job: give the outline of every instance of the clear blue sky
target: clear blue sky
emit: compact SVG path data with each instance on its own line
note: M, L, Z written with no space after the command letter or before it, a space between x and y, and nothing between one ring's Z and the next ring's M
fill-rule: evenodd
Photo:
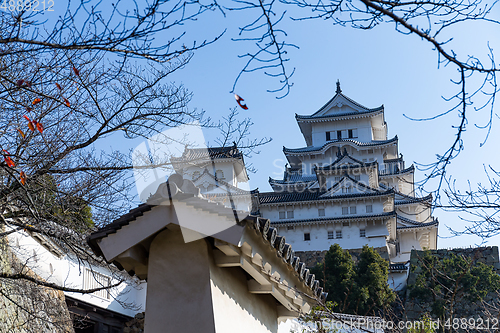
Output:
M457 87L449 81L458 77L457 71L451 66L438 69L436 52L418 37L396 33L390 23L368 31L355 30L351 28L334 26L327 21L296 22L286 19L282 26L289 34L288 41L297 44L301 49L290 49L288 66L289 70L296 68L291 93L281 100L265 90L277 88L278 82L267 77L261 72L243 75L235 91L242 96L249 107L248 111L240 110L240 117L250 116L254 123L252 133L255 138L272 137L273 141L261 149L261 153L245 161L257 168L258 172L250 175L252 189L257 187L262 191L269 191L268 177L280 177L285 163L282 146L302 148L305 144L293 114L312 114L334 95L336 79L340 80L343 93L367 107L374 107L384 104L386 120L389 127L389 136L399 135L399 147L409 165L414 161L425 163L433 162L436 154L443 153L454 139L454 132L451 126L460 120L455 112L441 119L427 122L416 122L406 119L403 114L413 117L425 117L440 113L452 106L441 98L456 93ZM237 27L249 22L251 17L239 13L231 14L224 20L215 13L205 21L198 22L203 30L197 31L188 30L192 35L208 38L227 27L228 31L222 40L196 53L192 61L174 77L176 82L181 82L195 94L190 107L205 110L210 117L219 118L236 105L233 95L229 93L235 78L245 62L236 56L252 50L252 42L234 42L229 39L238 35ZM483 164L500 168L497 146L500 138L498 131L500 125L496 117L493 131L484 147L478 148L487 133L474 128L474 124L484 124L487 117L471 110L465 140L465 150L460 158L454 161L450 169L461 186L471 183L484 182ZM487 40L493 48L500 47L499 32L481 25L469 25L454 31L453 49L465 56L471 54L486 55ZM440 236L449 235L445 226L453 226L459 229L464 226L456 214L435 211L440 221ZM479 239L471 237L441 238L438 243L439 248L477 244ZM421 179L424 173L418 172L415 179ZM498 245L498 238L488 244Z
M281 100L265 90L278 88L279 83L260 72L243 75L235 91L244 98L249 110L240 110L240 117L250 117L254 123L252 131L253 138L272 137L273 141L262 148L261 153L245 160L259 170L250 176L250 187L269 192L268 177L281 178L286 159L282 152L282 146L293 148L306 146L294 117L295 114L313 114L335 94L335 81L340 80L343 93L367 107L376 107L384 103L390 138L397 134L399 138L399 148L409 166L412 162L431 163L450 146L454 139L453 126L460 122L456 112L440 119L426 122L416 122L405 118L403 114L416 118L432 116L449 109L453 103L443 101L442 96L448 97L458 92L458 87L449 81L460 77L453 66L438 68L438 56L430 45L416 36L399 34L392 24L384 24L367 31L337 26L323 20L294 22L289 17L300 13L288 11L280 27L288 33L287 42L296 44L300 49L288 48L288 70L296 69L291 80L294 84L289 95ZM235 78L246 62L237 56L255 50L252 42L235 42L230 39L238 37L238 28L251 22L255 13L245 11L241 12L228 12L226 19L218 12L209 13L193 24L186 26L186 37L200 41L211 39L227 29L226 33L219 41L196 52L190 64L170 77L171 81L184 84L194 95L189 107L205 110L207 115L219 120L237 105L231 91ZM454 160L449 170L464 191L468 181L473 185L486 180L482 165L491 165L500 170L500 159L498 152L500 121L495 115L493 130L487 143L480 149L479 145L485 139L486 131L475 128L475 124L484 125L489 117L486 112L476 112L471 108L469 112L469 121L465 135L465 150L458 159ZM500 28L481 24L468 24L457 28L446 37L454 37L449 46L463 58L474 53L487 63L487 42L494 49L500 50ZM440 236L448 236L447 225L461 230L464 225L456 214L435 210L434 215L440 219ZM437 245L441 248L479 244L480 239L473 237L440 238ZM119 149L133 146L137 141L126 143L118 134L108 144ZM173 37L159 34L156 42L160 43ZM212 143L215 133L206 131L205 135ZM500 237L490 241L488 245L499 245ZM416 180L422 179L424 174L417 171ZM433 190L434 184L430 183L426 190ZM497 7L494 14L498 17L500 12Z

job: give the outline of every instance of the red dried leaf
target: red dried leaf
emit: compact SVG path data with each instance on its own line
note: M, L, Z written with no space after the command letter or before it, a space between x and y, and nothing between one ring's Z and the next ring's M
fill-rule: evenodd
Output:
M42 124L38 122L36 122L36 127L40 133L44 133L43 132L44 129Z
M76 76L79 76L79 70L75 67L72 68Z
M70 101L69 103L68 99L64 98L64 101L67 107L70 107Z
M6 150L2 150L7 154L7 156L4 156L4 160L6 164L10 167L15 167L15 164L12 159L8 155L10 155Z
M23 139L25 138L25 134L21 129L17 129L17 130Z
M20 183L21 181L22 185L25 185L26 181L27 178L25 173L22 170L20 173Z
M40 98L36 98L32 103L32 105L35 105L41 102L42 100Z
M26 111L31 112L33 109L30 107L26 107Z
M245 100L244 99L238 95L237 94L233 94L235 95L235 98L239 106L245 110L248 110L248 107L244 104L240 103Z
M22 79L18 80L17 80L16 84L19 88L20 87L24 84L25 81Z
M55 83L56 87L60 90L62 90L62 87L59 85L61 84Z
M35 130L34 121L31 121L26 115L22 116L27 120L28 120L28 126L31 131L34 131Z
M25 81L27 87L31 88L32 85L30 81Z

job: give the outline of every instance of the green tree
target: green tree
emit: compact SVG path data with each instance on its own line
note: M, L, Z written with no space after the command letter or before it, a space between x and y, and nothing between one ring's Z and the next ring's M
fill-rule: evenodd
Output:
M363 315L374 314L379 310L390 304L395 299L395 295L389 287L387 283L388 273L388 262L382 258L374 249L366 245L363 247L358 265L356 267L352 258L348 251L344 251L338 244L333 244L326 254L324 262L317 264L312 271L319 278L328 294L327 305L331 311L343 313L356 314Z
M348 252L343 250L338 244L333 244L325 255L324 263L319 263L311 270L315 275L320 278L328 295L327 301L331 302L332 310L336 312L343 312L349 309L353 296L355 277L356 274L352 257Z
M459 304L471 306L471 304L480 302L488 293L500 290L500 276L493 271L492 267L467 257L450 253L448 257L441 260L429 251L425 251L418 259L418 264L412 267L413 272L418 272L415 284L407 286L410 290L410 299L414 299L420 302L430 304L432 310L431 314L440 319L442 323L452 322Z
M356 275L357 295L358 304L357 302L356 312L362 314L367 314L382 308L395 300L395 294L390 288L387 282L388 276L388 268L389 264L387 260L383 259L372 247L365 245L362 250L359 263L356 268Z

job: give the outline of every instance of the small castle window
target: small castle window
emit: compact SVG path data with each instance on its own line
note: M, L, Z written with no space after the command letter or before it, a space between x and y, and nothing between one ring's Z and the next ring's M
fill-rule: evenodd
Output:
M222 180L224 179L224 174L222 170L216 170L216 175L217 179Z
M350 209L350 214L356 214L356 206L351 206Z
M341 230L337 230L336 233L336 239L342 239L342 232Z
M354 179L357 181L360 181L360 175L354 175Z
M192 180L194 180L198 178L200 176L200 172L198 171L194 171L196 172L193 172L192 176Z
M310 241L311 237L310 239L310 233L304 233L304 241Z
M279 219L285 219L286 217L286 212L284 211L280 211L279 214Z
M326 141L330 141L331 140L330 133L331 132L326 132Z
M293 230L293 226L287 226L287 230Z
M365 229L361 229L360 232L360 237L364 238L365 236L366 238L366 233Z
M342 138L342 131L337 131L337 140L341 140Z
M349 207L342 207L342 215L348 215L349 211Z
M328 231L328 239L334 239L334 232L332 231Z
M319 210L318 208L318 216L325 216L325 210L324 208L320 208Z
M371 213L373 212L373 208L372 205L366 205L366 213Z
M287 211L287 218L290 219L294 218L294 212L292 209L291 211Z

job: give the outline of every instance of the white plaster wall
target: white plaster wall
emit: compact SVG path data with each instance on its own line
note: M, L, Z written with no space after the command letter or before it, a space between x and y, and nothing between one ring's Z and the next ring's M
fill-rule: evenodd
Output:
M355 222L343 227L342 223L333 223L317 225L300 225L291 230L286 227L279 228L279 234L285 237L287 243L291 244L294 251L321 251L329 249L331 245L337 243L344 249L358 249L366 245L374 247L382 247L386 246L386 240L384 236L370 238L364 237L360 237L360 229L365 229L365 224L361 222L359 224ZM337 230L342 230L342 239L328 239L328 231L334 231L334 238ZM304 233L310 233L311 241L304 241Z
M391 289L398 291L403 289L406 287L406 283L408 271L404 271L406 272L390 272L388 275L388 283Z
M312 123L312 136L313 146L323 146L326 142L326 131L332 131L354 129L358 129L358 138L354 138L354 140L365 142L368 142L372 140L372 136L371 123L368 117L361 119L352 119L341 121L316 123ZM336 133L332 133L332 139L336 139ZM346 109L341 112L350 111Z
M67 288L84 289L83 277L84 265L79 265L76 260L65 254L59 258L47 250L27 233L23 231L18 231L8 236L11 247L16 256L38 275L47 281ZM115 288L110 289L111 296L110 300L90 294L73 293L65 292L65 294L74 298L87 302L96 306L130 316L134 316L136 313L144 311L144 307L146 296L146 283L138 284L130 282L126 282ZM107 276L112 276L113 272L109 269L105 267L92 266L93 270ZM130 303L129 306L123 306L122 303ZM110 283L117 283L116 279ZM134 304L134 308L130 307Z
M261 211L262 217L269 219L273 222L284 222L296 220L335 217L349 217L357 215L376 214L383 213L383 204L381 200L377 199L375 200L368 198L362 201L358 200L331 203L330 201L322 204L304 204L302 205L298 202L292 205L274 206L276 205L261 206ZM292 210L294 211L294 215L293 219L279 219L279 211L284 208L285 211ZM352 207L356 206L356 214L352 214L342 215L342 207ZM373 213L366 213L366 205L372 205ZM325 216L319 216L318 208L325 208Z
M272 296L268 295L249 294L247 284L247 278L241 268L221 268L216 266L212 260L210 267L211 283L211 289L215 323L217 333L233 333L236 331L240 333L277 332L278 327L276 307L277 302Z

